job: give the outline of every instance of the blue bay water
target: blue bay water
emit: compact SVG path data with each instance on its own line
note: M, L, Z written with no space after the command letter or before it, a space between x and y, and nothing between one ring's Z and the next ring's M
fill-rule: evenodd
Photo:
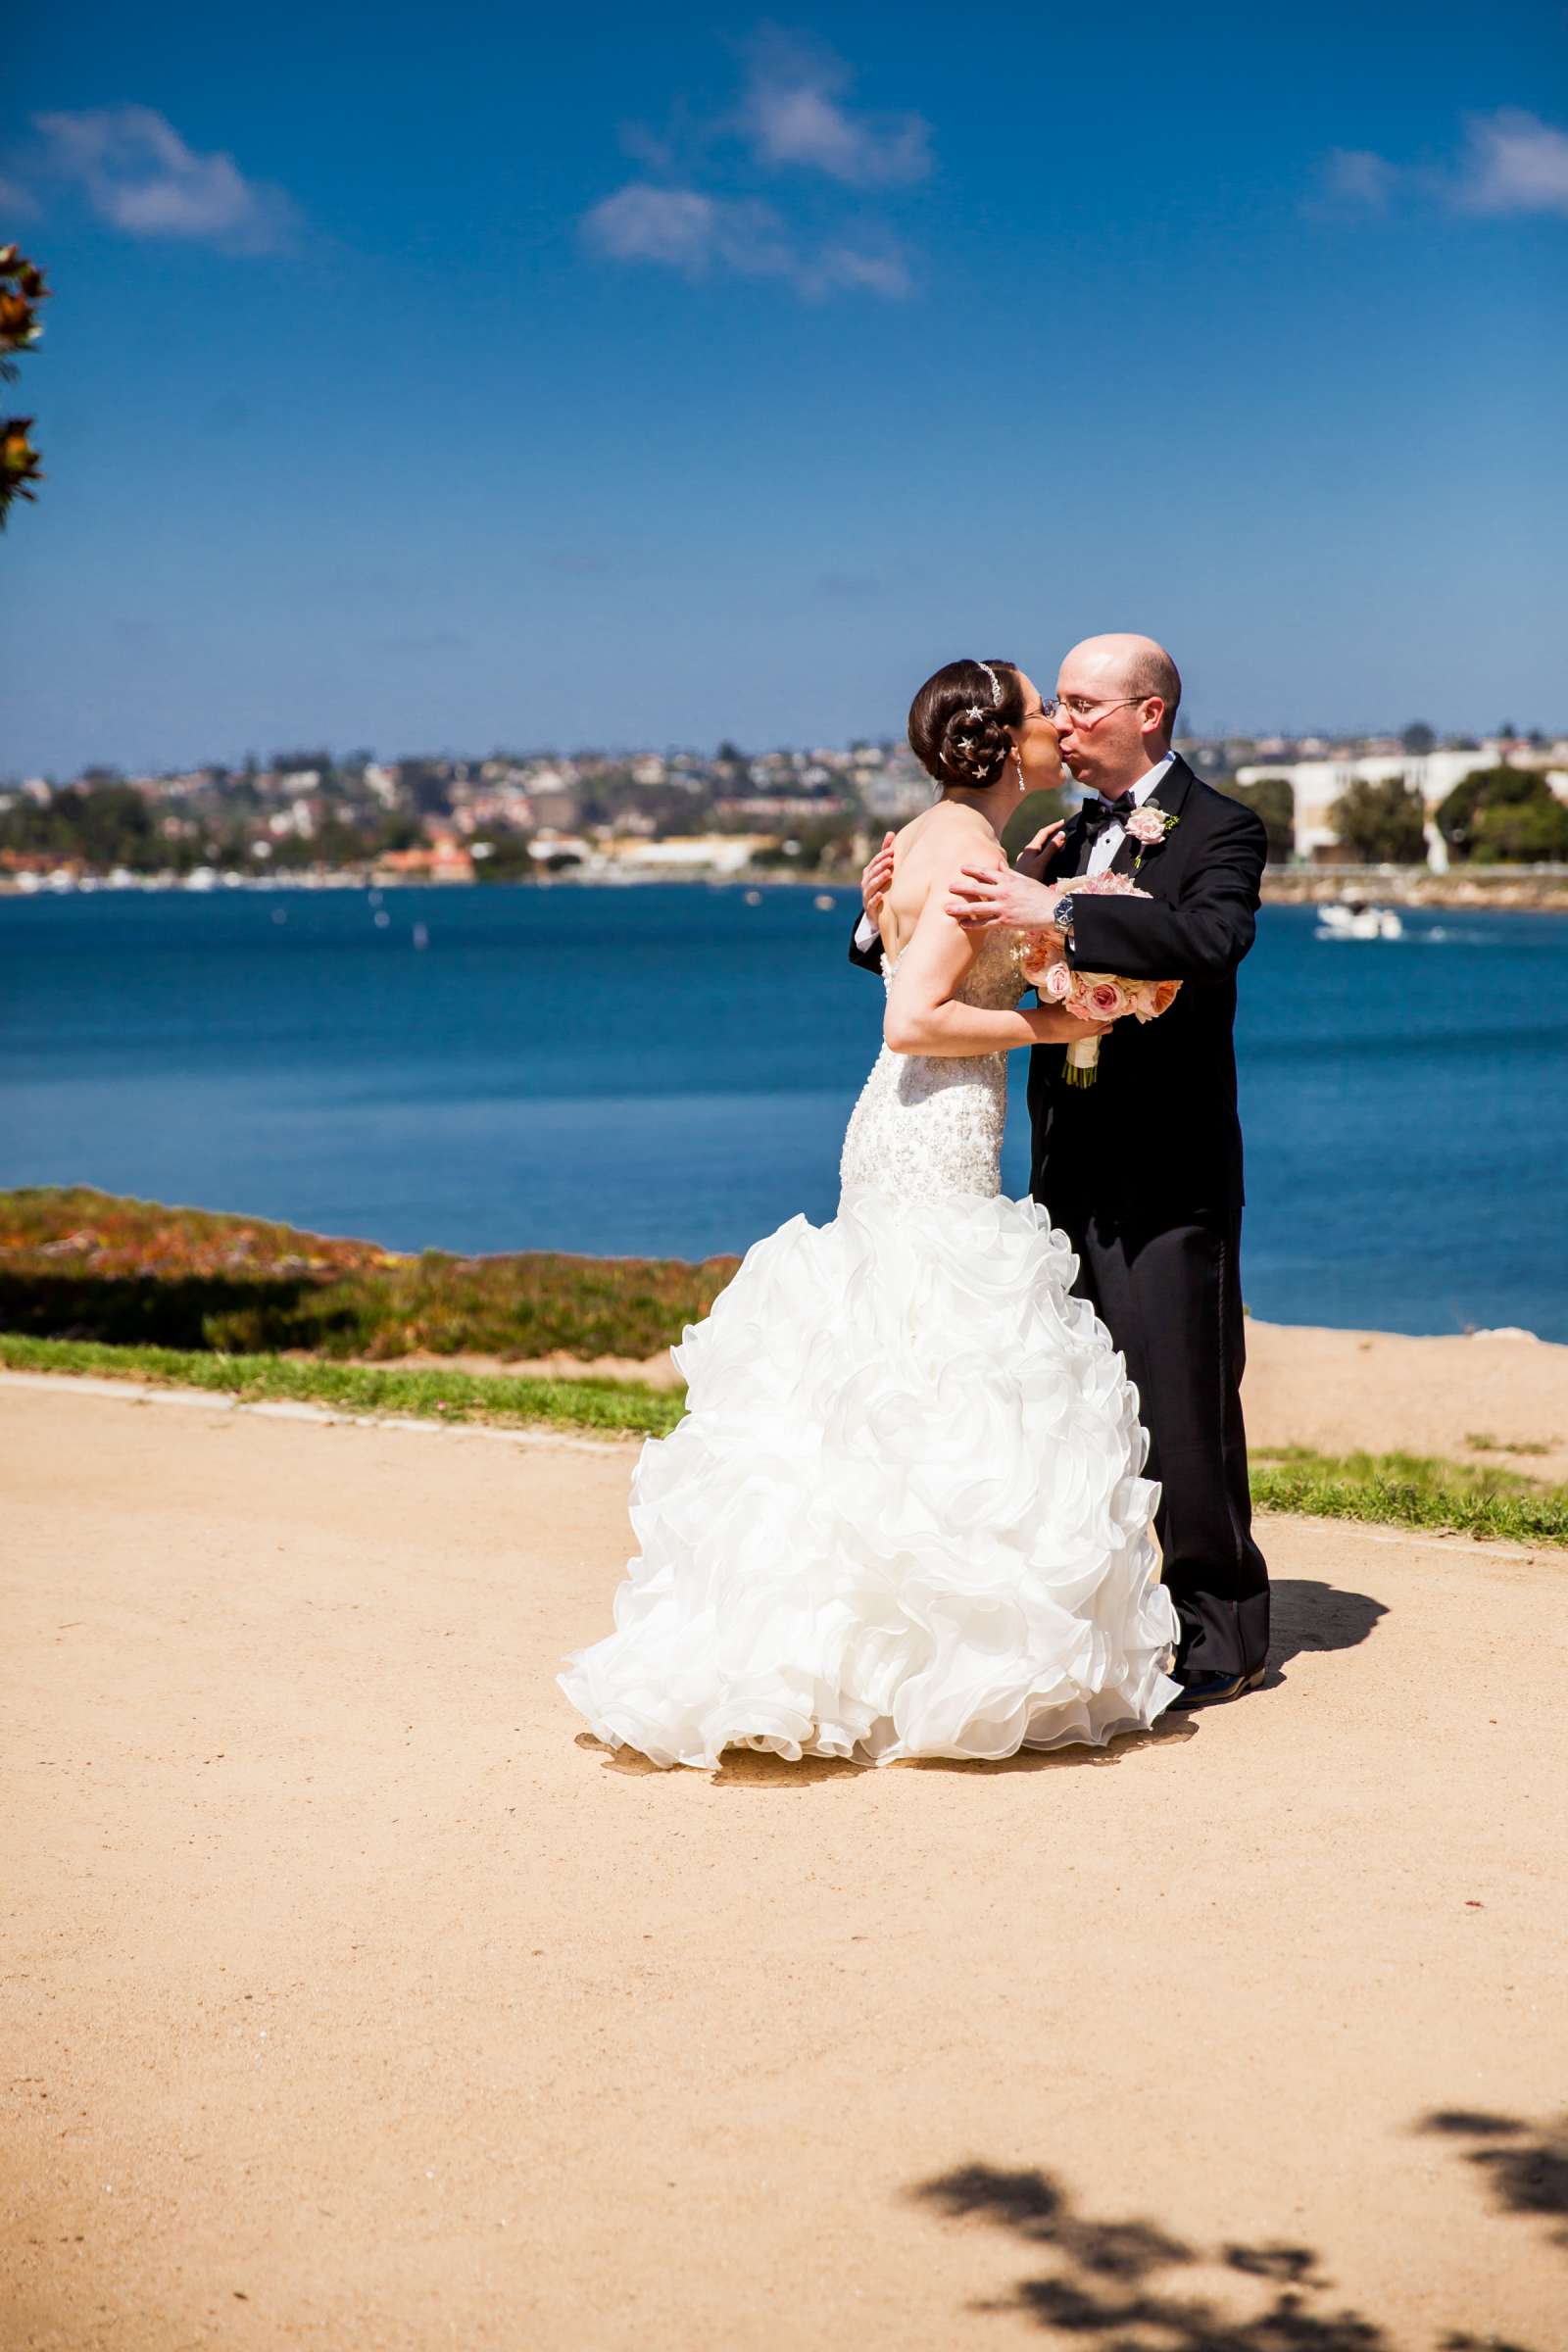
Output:
M408 1249L488 1251L532 1248L694 1257L740 1249L795 1212L831 1216L842 1128L879 1041L881 989L845 960L853 896L820 910L808 890L676 887L402 890L373 906L365 892L105 895L0 901L0 1185L81 1182L145 1198L238 1210ZM1252 1312L1268 1319L1424 1332L1511 1323L1568 1342L1561 1178L1568 1161L1568 919L1522 914L1416 913L1402 943L1319 943L1312 909L1267 908L1243 976L1239 1043L1250 1179L1244 1284ZM1015 1056L1004 1182L1016 1192L1027 1182L1022 1056Z

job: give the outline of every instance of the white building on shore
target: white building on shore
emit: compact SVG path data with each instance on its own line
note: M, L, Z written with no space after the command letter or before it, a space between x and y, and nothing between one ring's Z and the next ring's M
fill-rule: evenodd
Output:
M672 836L662 840L616 841L605 845L606 860L612 870L625 874L647 877L709 874L733 877L747 868L756 855L777 847L776 835L749 834Z
M1434 822L1436 809L1455 785L1472 772L1503 764L1534 768L1544 764L1539 753L1520 759L1514 746L1493 738L1472 749L1437 749L1421 756L1400 750L1353 755L1348 752L1306 760L1254 762L1236 769L1238 784L1254 784L1265 778L1282 778L1292 785L1295 798L1295 857L1309 861L1321 861L1339 847L1330 811L1352 782L1401 781L1420 790L1425 804L1428 858L1435 871L1447 870L1447 849ZM1560 798L1568 799L1568 768L1546 766L1547 781Z

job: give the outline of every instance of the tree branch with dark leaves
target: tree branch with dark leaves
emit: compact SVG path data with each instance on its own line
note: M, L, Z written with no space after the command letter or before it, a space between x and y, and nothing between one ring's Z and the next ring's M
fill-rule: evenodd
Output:
M37 318L37 306L51 294L40 270L13 244L0 246L0 381L15 382L19 371L15 355L31 350L43 331ZM34 502L33 484L42 479L38 454L30 442L32 417L0 417L0 529L4 528L12 503L19 499Z

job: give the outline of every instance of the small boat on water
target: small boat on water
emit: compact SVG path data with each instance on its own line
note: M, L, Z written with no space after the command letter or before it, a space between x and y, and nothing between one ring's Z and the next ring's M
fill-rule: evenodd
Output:
M1404 926L1398 913L1392 908L1371 906L1352 900L1342 903L1324 905L1318 910L1318 923L1315 934L1318 939L1360 941L1367 940L1396 940L1404 937Z

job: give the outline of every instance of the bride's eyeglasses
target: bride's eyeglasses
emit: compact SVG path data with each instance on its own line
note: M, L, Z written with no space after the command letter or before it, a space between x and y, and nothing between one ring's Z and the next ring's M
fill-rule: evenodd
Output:
M1097 722L1100 715L1117 707L1132 707L1150 698L1145 696L1120 698L1097 702L1076 696L1054 696L1042 700L1041 714L1054 722L1064 715L1076 725L1087 726Z

